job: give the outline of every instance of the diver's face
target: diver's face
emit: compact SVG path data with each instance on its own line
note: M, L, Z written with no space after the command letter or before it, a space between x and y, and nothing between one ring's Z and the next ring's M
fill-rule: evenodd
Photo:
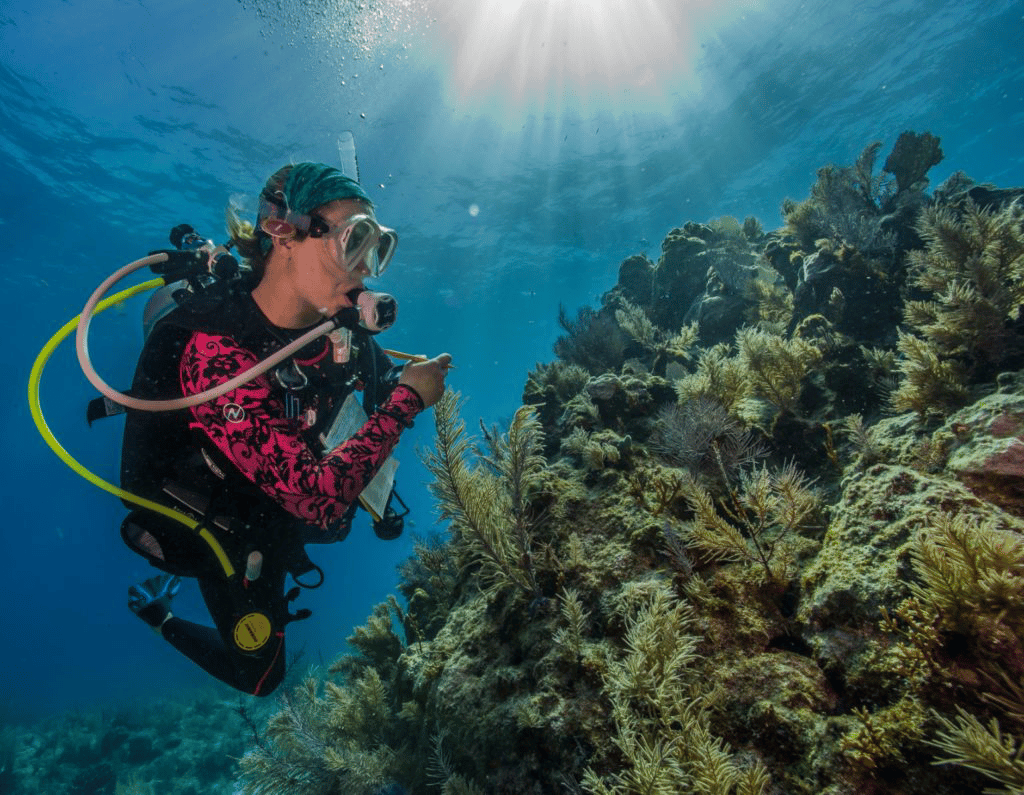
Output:
M318 238L308 237L294 245L293 271L297 292L310 308L320 314L329 316L352 304L346 295L353 289L362 287L364 278L370 275L364 262L359 262L350 271L345 268L343 254L334 235L326 235ZM334 201L317 209L316 214L323 218L333 229L343 227L348 219L357 215L373 215L372 210L364 204L356 200L347 199Z

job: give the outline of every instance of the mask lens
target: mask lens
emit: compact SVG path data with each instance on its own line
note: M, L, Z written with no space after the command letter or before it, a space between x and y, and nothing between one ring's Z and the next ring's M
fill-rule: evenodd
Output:
M363 260L367 258L368 253L376 243L379 227L369 218L364 216L351 219L349 223L336 232L338 247L344 252L342 256L342 266L347 270L351 271Z
M347 260L352 259L366 243L373 230L368 221L358 221L352 226L351 231L346 242L345 255Z
M397 235L391 230L383 228L375 252L376 268L371 270L375 276L379 276L388 266L396 248L397 244Z

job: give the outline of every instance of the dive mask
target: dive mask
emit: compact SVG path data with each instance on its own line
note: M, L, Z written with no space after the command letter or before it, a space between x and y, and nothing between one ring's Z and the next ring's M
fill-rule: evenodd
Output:
M314 214L310 218L308 232L310 237L318 238L333 239L342 258L341 265L345 270L351 271L364 262L372 278L379 277L389 264L397 244L397 234L394 230L380 226L372 216L363 214L353 215L334 228L321 216Z

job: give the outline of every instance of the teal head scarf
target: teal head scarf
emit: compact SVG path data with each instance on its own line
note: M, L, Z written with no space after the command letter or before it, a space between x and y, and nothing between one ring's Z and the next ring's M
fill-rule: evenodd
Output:
M372 209L373 203L360 184L333 167L322 163L303 162L286 166L280 169L268 179L262 195L257 227L261 248L266 253L271 249L271 238L262 228L262 222L268 218L280 218L288 220L294 227L305 231L309 226L309 215L317 208L337 200L353 199L361 201Z
M303 162L292 166L285 181L282 192L290 210L303 215L308 215L317 208L335 200L357 199L372 207L372 202L359 183L346 176L336 168L321 163Z

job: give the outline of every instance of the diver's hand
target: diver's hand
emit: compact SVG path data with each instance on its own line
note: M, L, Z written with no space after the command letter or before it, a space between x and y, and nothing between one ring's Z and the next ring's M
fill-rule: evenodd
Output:
M425 408L432 406L439 400L445 389L445 379L452 357L446 352L431 359L420 362L410 362L405 366L399 379L399 384L405 384L415 390L423 401Z

